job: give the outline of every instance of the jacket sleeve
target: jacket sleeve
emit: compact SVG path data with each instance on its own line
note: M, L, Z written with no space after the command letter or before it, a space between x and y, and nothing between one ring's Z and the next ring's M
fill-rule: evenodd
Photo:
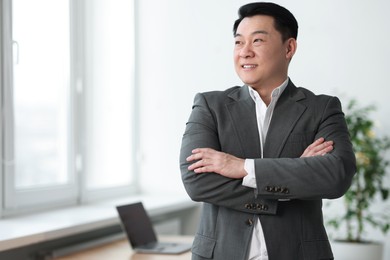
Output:
M258 214L276 214L277 201L261 198L257 198L254 189L246 187L242 185L242 179L232 179L224 177L218 174L208 173L197 174L187 169L190 164L185 160L191 154L193 149L198 148L211 148L220 151L221 147L218 134L216 120L211 111L203 94L197 94L194 101L192 112L188 121L186 127L182 140L180 155L180 165L182 180L188 194L192 200L204 202L237 210L250 213L254 213L254 207Z
M319 156L302 158L268 158L255 160L255 169L258 195L262 197L276 199L318 199L327 198L329 199L341 197L347 190L356 171L356 163L345 119L341 109L341 105L338 99L334 97L327 102L315 135L315 139L323 137L334 142L334 147L333 151L323 156ZM290 145L286 142L285 146Z

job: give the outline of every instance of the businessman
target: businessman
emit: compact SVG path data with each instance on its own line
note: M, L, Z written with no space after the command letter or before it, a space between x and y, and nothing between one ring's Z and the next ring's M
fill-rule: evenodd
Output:
M297 48L298 24L293 15L285 8L272 3L251 3L241 7L233 28L235 45L234 52L235 71L245 85L224 90L197 94L183 137L180 155L180 168L185 188L192 200L204 202L199 228L193 243L192 259L245 260L305 260L334 259L323 223L322 210L322 198L334 199L342 196L349 187L355 171L355 159L339 98L323 95L316 95L304 88L297 88L288 76L288 68Z

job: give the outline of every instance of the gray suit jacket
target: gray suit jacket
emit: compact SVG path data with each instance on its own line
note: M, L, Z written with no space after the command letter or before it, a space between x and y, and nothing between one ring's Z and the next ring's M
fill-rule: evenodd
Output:
M322 198L337 198L343 195L349 187L355 171L355 159L346 124L339 100L334 97L316 95L304 88L298 88L290 81L275 107L264 147L264 159L260 158L260 143L255 112L255 105L249 94L247 86L231 88L225 91L216 91L196 95L192 111L183 136L180 157L180 164L183 182L186 190L192 200L204 202L202 215L198 231L195 237L192 250L194 259L247 260L255 218L260 217L270 260L300 260L333 259L332 253L323 224ZM188 171L186 159L191 153L193 148L207 147L228 153L241 158L254 158L257 190L242 185L242 180L230 179L214 173L196 174L192 171ZM334 151L324 156L299 158L308 145L320 137L334 141Z

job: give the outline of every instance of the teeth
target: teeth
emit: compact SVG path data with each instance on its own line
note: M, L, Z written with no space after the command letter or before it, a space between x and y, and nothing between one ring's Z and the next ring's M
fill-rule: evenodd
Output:
M253 68L256 66L254 65L243 65L242 67L246 69L249 68Z

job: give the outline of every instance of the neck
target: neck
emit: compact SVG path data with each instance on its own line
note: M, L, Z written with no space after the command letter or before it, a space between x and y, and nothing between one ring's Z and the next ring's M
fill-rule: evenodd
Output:
M271 95L274 89L275 89L281 85L286 79L282 79L284 80L278 80L271 84L264 84L260 86L252 86L253 89L256 90L263 101L267 106L270 104L272 98Z
M269 103L270 105L271 99L271 94L273 90L274 89L270 90L257 90L256 88L256 90L259 94L261 98L268 108Z

